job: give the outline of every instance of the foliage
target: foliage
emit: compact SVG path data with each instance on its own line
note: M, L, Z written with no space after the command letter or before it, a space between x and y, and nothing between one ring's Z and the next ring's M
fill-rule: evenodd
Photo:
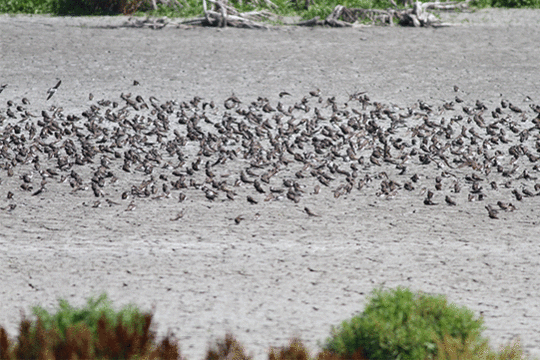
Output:
M112 309L104 294L95 300L89 299L86 307L79 309L73 307L64 300L60 300L60 309L54 314L49 313L41 307L34 307L34 313L38 318L34 322L24 319L20 325L19 335L15 345L10 342L4 329L0 327L0 359L71 359L75 358L88 359L131 359L144 357L150 359L176 359L180 357L177 344L169 335L159 343L155 345L155 334L150 330L152 319L152 314L142 313L135 307L129 306L117 312Z
M271 348L269 354L269 360L309 360L310 356L308 351L300 340L301 339L292 339L287 347L277 348Z
M465 308L459 308L452 304L448 304L445 296L432 296L424 294L415 294L408 289L398 288L394 290L375 290L371 299L364 312L348 321L343 322L340 327L333 329L332 337L327 340L326 349L344 356L353 354L357 349L362 348L369 359L385 359L422 360L437 354L437 340L444 339L445 335L463 342L467 339L471 341L482 341L480 335L483 328L481 319L475 319L473 312Z
M333 337L327 340L327 348L312 358L307 349L299 339L292 339L288 346L270 349L268 360L366 360L389 359L449 360L525 360L520 344L516 342L502 348L497 352L490 348L487 340L480 337L483 322L474 318L471 311L448 304L444 297L412 293L409 289L398 288L390 291L375 290L364 312L334 331ZM40 307L33 308L37 319L32 322L23 318L17 340L13 343L0 325L0 359L156 359L181 359L177 342L169 335L159 343L155 343L155 335L151 330L152 314L142 313L135 307L129 306L117 311L112 310L110 302L104 294L96 299L89 299L85 307L78 309L61 300L58 311L52 314ZM216 343L208 349L205 360L252 360L251 356L246 355L244 348L230 333Z
M517 341L512 344L502 347L498 353L492 350L489 346L487 340L477 341L473 338L468 338L463 342L446 334L443 339L437 340L437 355L433 360L458 360L462 359L475 360L525 360L520 344Z
M169 6L158 4L158 9L154 10L151 6L151 0L1 0L0 5L0 13L50 14L61 15L105 15L128 14L175 17L187 17L200 16L203 12L202 0L177 0L179 5ZM277 7L271 7L261 0L230 0L231 4L240 12L266 9L282 16L300 16L307 19L317 16L324 18L330 14L336 5L342 5L349 8L361 8L386 9L394 6L389 0L311 0L309 8L305 9L305 0L274 0L273 2ZM540 0L473 0L472 5L478 7L527 8L540 8Z
M0 13L13 13L36 14L42 14L53 13L54 4L56 3L56 0L2 0L0 3Z
M206 355L205 360L228 360L232 359L237 360L252 360L252 357L245 354L244 348L235 338L232 334L227 334L223 340L216 341L215 345L209 348Z
M39 319L46 330L54 329L58 330L59 334L63 339L66 335L66 330L73 325L84 323L94 335L97 333L98 323L103 314L106 318L108 323L115 327L120 322L142 334L144 323L141 312L136 307L129 305L117 312L113 310L106 294L102 294L96 299L92 298L88 299L85 307L81 308L76 308L72 306L65 300L59 300L59 308L57 312L53 314L47 312L44 308L37 306L33 308L34 315Z

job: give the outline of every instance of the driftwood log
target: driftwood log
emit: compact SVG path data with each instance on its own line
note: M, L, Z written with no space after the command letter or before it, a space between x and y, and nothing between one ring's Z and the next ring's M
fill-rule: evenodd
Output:
M261 29L266 29L267 26L258 22L258 21L270 18L273 14L267 11L239 13L233 6L229 5L228 0L203 0L204 18L194 19L182 24L222 27L226 27L228 26L235 27ZM270 0L264 0L268 3L270 3L275 6ZM212 5L209 9L207 1Z
M443 11L462 10L468 8L469 0L463 1L435 2L422 3L417 0L411 8L401 9L396 8L384 10L374 9L347 8L341 5L337 5L329 16L324 21L318 17L297 23L300 26L320 26L343 27L349 27L359 23L368 21L374 24L379 24L393 26L396 20L401 26L427 27L429 26L438 27L447 25L440 22L438 18L427 10Z
M342 5L337 5L332 12L323 21L318 17L297 23L298 26L315 26L350 27L369 22L374 25L384 25L393 26L396 22L402 26L427 27L431 26L435 27L450 26L440 21L431 11L441 11L464 10L468 8L469 0L461 1L431 2L423 3L416 1L411 8L399 9L394 0L390 0L395 8L386 10L372 9L348 8ZM204 17L194 18L182 22L176 26L194 26L192 25L219 27L234 27L256 29L268 29L267 25L261 22L271 19L277 19L276 15L266 10L241 13L229 4L228 0L202 0L204 12ZM137 27L147 27L153 29L161 29L172 22L165 17L160 19L154 19L148 18L141 20L131 17L124 26ZM177 0L155 0L169 4L177 4L178 8L182 6ZM263 1L270 6L276 6L269 0L248 0L252 1ZM187 4L185 0L181 1ZM404 2L409 0L400 0Z

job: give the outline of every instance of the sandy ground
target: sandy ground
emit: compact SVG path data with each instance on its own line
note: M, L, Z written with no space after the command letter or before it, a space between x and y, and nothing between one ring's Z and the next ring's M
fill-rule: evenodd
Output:
M538 197L513 200L509 189L486 193L485 201L467 201L467 184L463 195L454 194L459 206L445 206L442 195L436 195L437 206L423 205L425 187L432 188L441 169L411 164L407 174L420 173L422 181L412 193L402 190L388 199L376 195L379 179L362 191L355 190L336 199L331 190L324 187L318 196L305 195L298 204L287 200L247 203L248 184L239 185L237 201L209 201L200 191L188 190L185 202L179 202L177 192L168 200L136 199L133 211L125 211L132 200L121 200L122 191L145 177L122 172L120 163L114 163L119 185L106 187L106 198L120 205L92 207L96 200L91 190L71 193L69 186L50 179L47 192L34 196L18 187L31 165L18 166L13 177L0 169L0 323L14 336L22 313L39 303L52 310L60 297L80 306L87 297L104 292L119 306L130 303L155 310L156 330L162 335L169 329L179 337L182 353L189 359L201 359L209 342L231 331L258 360L264 359L268 347L285 345L292 336L299 336L314 352L333 326L361 310L373 288L404 286L430 293L445 294L452 302L469 307L485 318L486 334L495 346L520 337L525 350L540 357L539 254ZM6 115L8 99L20 104L24 96L32 103L26 107L37 114L53 105L79 116L100 98L120 101L120 93L187 102L197 95L220 106L233 93L245 104L265 96L274 107L282 90L290 93L291 104L319 88L322 98L334 96L341 105L355 92L366 91L371 99L402 110L423 100L435 108L459 95L469 107L481 99L491 113L504 98L523 109L540 102L540 34L538 10L486 10L442 17L456 26L439 29L365 27L353 29L307 29L283 27L266 31L168 28L158 31L120 27L124 18L66 18L0 16L0 84L9 84L0 95L0 114ZM485 204L512 200L518 210L499 213L499 220L488 218ZM54 97L46 102L46 93L61 78L62 83ZM99 163L80 170L87 183ZM519 174L525 169L538 177L531 164L520 163ZM309 217L303 209L307 206L321 216ZM376 177L376 166L364 171ZM308 192L316 183L305 180ZM1 128L15 123L7 118ZM237 225L234 219L240 215L244 220ZM534 114L528 109L529 124Z

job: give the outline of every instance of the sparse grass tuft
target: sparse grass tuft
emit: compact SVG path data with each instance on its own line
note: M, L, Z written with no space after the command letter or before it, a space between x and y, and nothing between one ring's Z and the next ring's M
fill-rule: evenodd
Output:
M525 360L522 349L518 341L501 348L499 352L493 351L490 347L487 339L478 340L473 338L468 338L464 341L461 341L446 334L443 339L437 340L437 355L433 360L459 360L463 359L474 360Z
M311 358L309 352L303 344L299 339L292 339L288 346L280 348L271 348L269 355L269 360L308 360Z
M218 340L215 345L209 348L206 355L205 360L228 360L232 359L237 360L250 360L253 358L245 354L244 348L235 338L232 334L227 334L223 340Z

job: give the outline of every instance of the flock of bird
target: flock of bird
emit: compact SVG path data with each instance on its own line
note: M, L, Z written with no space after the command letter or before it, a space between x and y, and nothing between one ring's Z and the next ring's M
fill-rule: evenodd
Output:
M520 108L504 100L490 109L480 101L459 98L465 94L454 86L453 99L436 104L419 101L405 108L373 101L363 92L351 94L346 102L340 103L333 97L324 97L318 89L295 101L290 93L282 92L274 105L263 96L249 102L232 95L221 104L198 97L184 101L162 101L157 98L124 93L116 100L96 100L90 93L88 108L77 114L66 114L58 104L36 112L28 99L12 100L0 99L5 107L0 107L0 192L6 177L18 180L17 186L10 186L3 196L8 199L3 211L14 211L17 199L23 196L45 196L51 183L62 183L67 192L91 195L93 206L125 206L126 211L133 210L140 198L183 202L190 197L198 197L203 201L243 201L254 206L269 201L289 201L300 203L306 197L329 191L337 199L356 192L367 192L389 200L404 195L424 206L458 206L466 201L482 204L490 218L497 219L500 213L517 210L519 202L540 194L540 181L536 182L540 168L540 106L529 102ZM45 94L49 103L61 85L60 81ZM316 212L304 207L307 216L320 216ZM0 94L8 87L1 84Z

